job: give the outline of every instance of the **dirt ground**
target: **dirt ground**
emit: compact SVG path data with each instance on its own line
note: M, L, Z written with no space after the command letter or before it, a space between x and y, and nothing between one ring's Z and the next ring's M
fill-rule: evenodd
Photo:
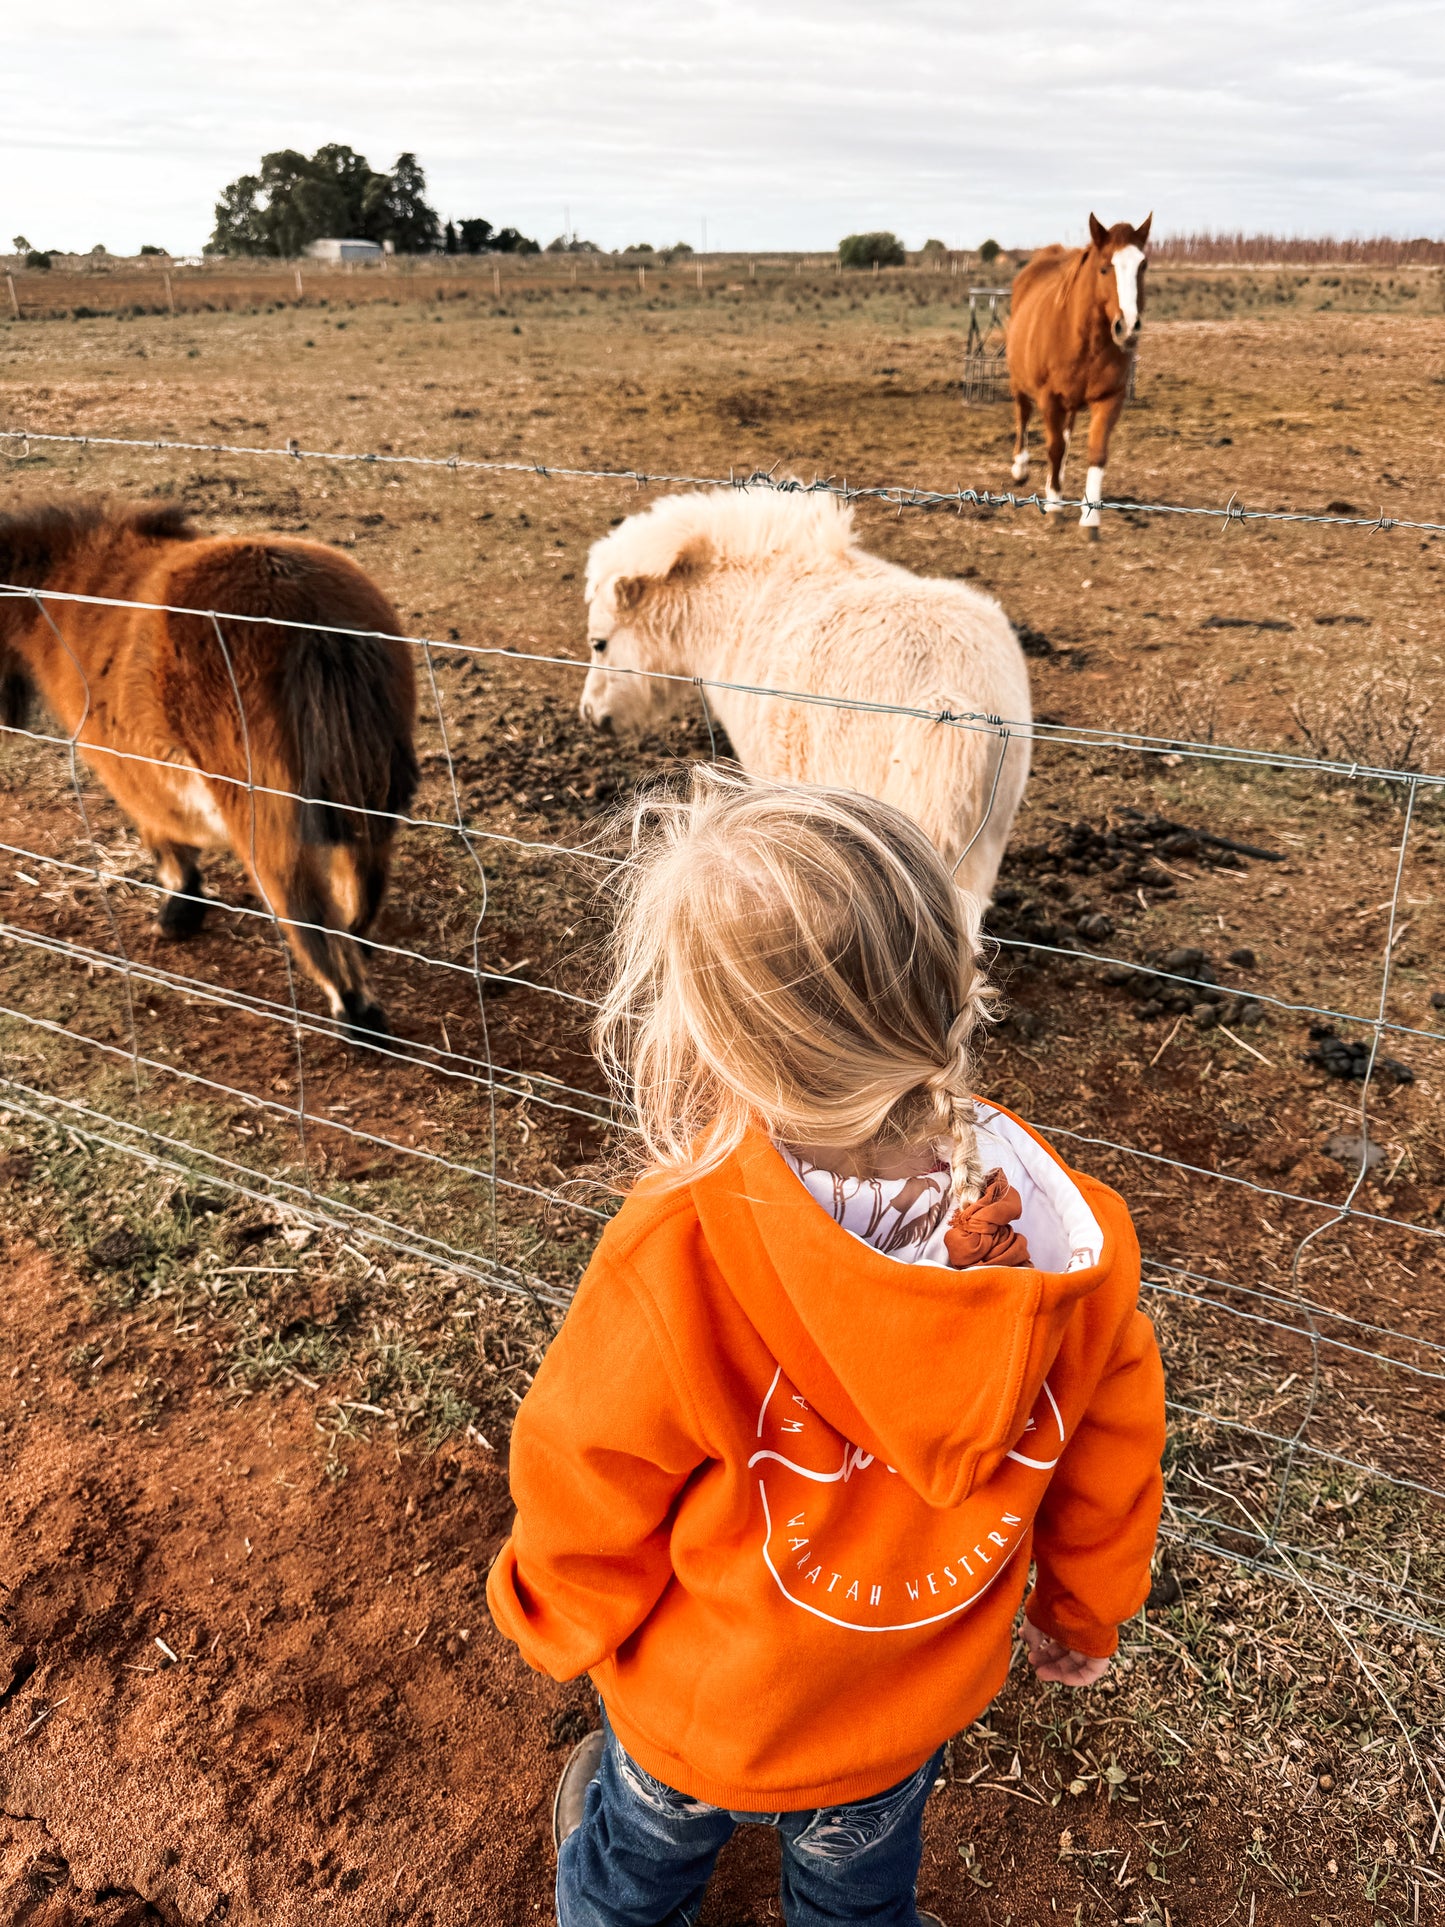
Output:
M330 1037L305 992L299 1038L277 949L262 921L223 913L183 952L154 935L145 857L93 784L85 792L107 883L100 891L62 756L25 744L0 758L5 1079L146 1130L106 1134L187 1169L155 1168L27 1117L4 1126L10 1380L0 1379L6 1546L0 1586L0 1919L41 1923L529 1920L549 1907L549 1789L588 1696L532 1678L491 1635L480 1592L505 1523L505 1429L554 1314L489 1288L493 1258L564 1298L606 1208L607 1137L581 1009L525 984L587 992L602 917L595 862L533 846L583 847L635 780L709 748L701 719L622 749L582 733L575 672L467 649L585 656L581 587L587 545L647 496L628 485L36 444L4 460L6 504L82 490L182 500L205 529L298 529L349 548L395 597L409 633L434 639L440 707L488 886L480 960L524 987L478 986L470 970L482 883L459 839L435 715L423 717L424 785L383 922L376 979L411 1057L361 1060ZM979 1078L1126 1194L1139 1224L1176 1405L1170 1517L1155 1607L1134 1629L1113 1691L1082 1704L1018 1681L955 1753L930 1819L924 1899L954 1921L1410 1921L1439 1904L1439 1841L1410 1752L1437 1755L1445 1725L1438 1644L1412 1626L1442 1616L1438 1508L1445 1126L1439 1045L1445 816L1420 792L1400 881L1384 1052L1370 1105L1381 1161L1355 1202L1373 1215L1298 1246L1349 1188L1336 1139L1357 1131L1358 1088L1311 1062L1308 1005L1374 1014L1403 819L1398 788L1069 745L1040 746L992 920L1009 1007ZM1005 485L1008 411L960 405L957 290L805 274L709 288L542 285L482 297L46 321L0 328L0 426L725 474L757 465L871 481ZM1227 529L1131 509L1094 544L1033 514L901 515L860 507L866 541L912 568L979 581L1029 634L1037 714L1074 730L1123 728L1438 772L1445 764L1439 714L1439 537L1277 525ZM1108 487L1139 502L1250 503L1438 520L1445 340L1436 280L1355 274L1327 293L1320 278L1161 276ZM1101 958L1153 963L1192 946L1225 988L1207 1029ZM1282 1448L1304 1418L1318 1457L1293 1463L1280 1528L1313 1598L1186 1542L1251 1559L1278 1497ZM769 1845L753 1836L731 1849L709 1920L768 1919ZM310 1238L283 1205L311 1188L352 1231ZM249 1203L218 1188L238 1164L258 1174ZM129 1011L112 961L117 936L137 976ZM253 910L238 873L220 865L211 887ZM477 1081L492 1064L505 1088L493 1119ZM400 1253L367 1241L379 1218L406 1235Z
M328 1475L309 1411L293 1398L227 1409L197 1365L163 1424L126 1427L99 1386L67 1372L64 1359L106 1328L43 1255L15 1249L1 1312L5 1353L20 1364L0 1395L7 1551L0 1675L8 1679L0 1784L0 1919L40 1927L138 1927L141 1922L522 1924L548 1912L550 1797L565 1750L597 1717L585 1685L557 1686L531 1673L490 1627L482 1585L509 1516L505 1477L495 1459L462 1446L422 1455L371 1444L354 1453L344 1481ZM1219 1766L1180 1777L1139 1755L1109 1693L1077 1707L1066 1691L1018 1684L954 1750L950 1776L930 1806L921 1899L951 1920L1156 1919L1202 1925L1234 1917L1246 1892L1265 1886L1265 1920L1364 1920L1330 1847L1330 1807L1318 1759L1284 1759L1281 1789L1247 1811L1255 1864L1235 1860L1240 1820ZM771 1919L777 1852L770 1838L742 1834L728 1851L704 1917L711 1927ZM1297 1896L1270 1881L1265 1863L1290 1852L1303 1826L1314 1862Z

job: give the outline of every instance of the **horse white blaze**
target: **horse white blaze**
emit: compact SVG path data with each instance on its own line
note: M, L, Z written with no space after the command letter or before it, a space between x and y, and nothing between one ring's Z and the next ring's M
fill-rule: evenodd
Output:
M1138 275L1145 258L1143 250L1132 244L1117 250L1113 257L1113 263L1119 300L1127 335L1132 335L1139 325Z

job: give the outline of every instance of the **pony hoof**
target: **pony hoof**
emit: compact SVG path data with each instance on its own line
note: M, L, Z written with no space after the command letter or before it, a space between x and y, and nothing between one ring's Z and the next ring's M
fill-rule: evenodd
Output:
M196 896L174 894L165 897L157 916L157 927L161 935L171 940L182 941L195 936L203 927L208 907L203 899Z
M1092 543L1097 543L1100 539L1100 528L1097 522L1085 525L1085 535L1087 540Z
M346 1038L353 1043L364 1044L391 1037L392 1033L384 1011L381 1006L355 992L343 993Z

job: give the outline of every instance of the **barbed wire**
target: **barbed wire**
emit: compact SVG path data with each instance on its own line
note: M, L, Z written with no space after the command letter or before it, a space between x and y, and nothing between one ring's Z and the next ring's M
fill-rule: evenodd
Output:
M509 474L543 479L626 483L636 487L760 490L791 494L831 496L847 502L876 502L899 510L1030 509L1042 514L1089 509L1207 519L1228 523L1271 522L1318 525L1381 533L1396 529L1445 535L1445 524L1378 514L1374 517L1293 510L1247 509L1233 495L1224 506L1058 497L971 487L929 488L908 484L856 484L820 476L808 481L776 475L775 468L730 469L725 476L650 471L628 466L583 466L536 460L408 455L385 450L364 452L305 449L293 440L281 447L178 440L159 437L115 437L16 429L0 431L0 441L21 444L39 443L184 453L220 454L244 457L469 473Z

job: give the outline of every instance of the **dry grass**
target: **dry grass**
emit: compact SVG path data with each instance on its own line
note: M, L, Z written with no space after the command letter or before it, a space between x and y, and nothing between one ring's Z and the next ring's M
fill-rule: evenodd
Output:
M1302 697L1291 707L1304 746L1314 755L1330 761L1411 772L1438 771L1445 766L1445 731L1437 717L1437 698L1414 680L1362 665L1361 674L1342 683L1336 693Z

